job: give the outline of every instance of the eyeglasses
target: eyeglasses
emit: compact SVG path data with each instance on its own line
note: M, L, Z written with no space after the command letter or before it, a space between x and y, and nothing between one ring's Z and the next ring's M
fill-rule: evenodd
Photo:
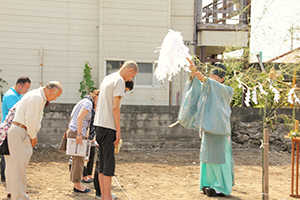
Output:
M29 87L25 87L25 85L23 84L21 84L23 91L25 91L25 94L27 92L30 87L29 85Z
M56 91L53 91L53 95L54 94L57 99L59 96L57 96Z

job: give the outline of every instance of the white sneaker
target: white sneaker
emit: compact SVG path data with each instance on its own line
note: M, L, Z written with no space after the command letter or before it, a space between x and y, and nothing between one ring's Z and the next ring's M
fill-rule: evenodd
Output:
M111 193L113 199L118 198L117 195L116 195L113 193Z
M117 195L116 195L113 193L111 193L113 199L118 198ZM101 199L101 195L97 195L96 194L95 199Z

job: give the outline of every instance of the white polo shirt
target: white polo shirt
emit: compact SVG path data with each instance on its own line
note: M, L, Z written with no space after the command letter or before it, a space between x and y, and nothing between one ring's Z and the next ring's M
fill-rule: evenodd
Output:
M113 101L114 97L120 96L121 98L124 96L125 90L125 83L124 79L120 76L119 72L115 72L105 77L102 82L100 86L100 92L98 98L96 113L95 112L94 126L99 126L111 129L116 130L116 127L114 119L113 110ZM119 107L121 107L121 100L120 103Z
M29 135L30 139L34 139L37 135L37 133L41 127L41 123L44 111L44 106L46 101L46 97L42 87L35 89L25 94L25 96L19 101L13 121L20 123L26 126L27 128L27 134Z

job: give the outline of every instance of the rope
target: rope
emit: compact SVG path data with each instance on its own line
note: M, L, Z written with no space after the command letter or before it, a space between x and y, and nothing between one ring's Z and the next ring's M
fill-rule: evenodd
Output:
M251 78L244 73L239 71L234 70L234 76L237 80L237 74L235 73L239 73L241 74L248 79L256 83L256 84L264 86L268 81L268 80L272 79L291 88L295 87L295 90L300 90L300 88L295 86L290 85L277 79L276 74L274 75L275 72L274 71L270 72L270 74L268 78L267 77L264 83L261 83ZM250 87L246 84L242 82L240 83L244 85L244 86L250 90L253 90L254 88L255 87ZM291 90L289 89L279 88L281 89L279 90Z
M264 143L262 139L261 138L261 143L260 148L264 148L262 147L267 146L270 144L268 143Z
M136 148L122 148L122 150L129 151L197 151L201 150L199 148L195 149L152 149ZM250 148L252 149L243 148L245 149L231 149L235 151L240 151L255 150L260 150L258 149Z
M119 183L115 176L113 176L119 187L127 197L129 200L131 200L131 199L123 189Z

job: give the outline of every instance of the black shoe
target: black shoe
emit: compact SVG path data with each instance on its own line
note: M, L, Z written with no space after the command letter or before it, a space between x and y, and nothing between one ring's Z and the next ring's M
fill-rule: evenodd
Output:
M205 186L202 187L203 194L207 195L206 194L206 188L209 188Z
M81 182L86 183L90 183L94 181L95 180L90 179L84 180L86 179L82 179Z
M206 194L208 196L216 196L216 191L214 189L210 188L205 188Z
M83 191L79 190L74 187L73 191L75 192L82 193L87 193L91 191L90 189L86 189Z
M216 193L216 196L223 197L225 197L225 194L221 193Z

